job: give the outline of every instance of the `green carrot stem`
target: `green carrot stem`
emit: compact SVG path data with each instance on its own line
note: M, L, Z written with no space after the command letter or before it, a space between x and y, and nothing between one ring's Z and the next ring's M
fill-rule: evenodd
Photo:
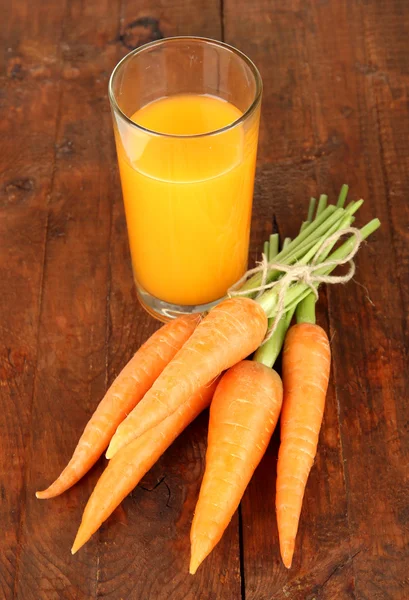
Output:
M310 200L307 217L307 220L303 222L300 229L300 233L304 231L307 226L314 220L314 213L316 202L316 198L312 197L311 196Z
M285 262L290 263L300 260L306 253L320 241L323 241L327 236L332 234L334 225L342 219L345 213L344 209L336 209L325 222L320 224L310 236L301 243L300 243L291 252L292 246L297 239L302 237L309 228L319 222L320 217L306 228L305 231L300 234L292 241L284 252L285 256Z
M297 261L306 265L315 255L322 243L326 239L341 227L351 225L346 219L351 219L352 215L359 209L364 201L351 202L346 210L331 205L325 208L319 216L310 224L275 257L277 261L286 264L291 264ZM263 307L269 317L273 315L276 305L279 286L262 294L257 300ZM295 307L297 303L305 297L305 288L297 290L298 296L294 296L294 290L301 284L295 284L288 290L286 301L286 309ZM241 291L245 291L260 285L262 280L262 274L256 274L242 286ZM268 283L281 276L282 272L278 269L270 269L267 278ZM254 297L253 293L249 290L248 297Z
M304 258L307 254L309 261L324 240L338 229L337 223L341 222L345 214L350 215L357 211L362 204L363 200L351 204L347 210L340 208L336 209L334 206L330 205L301 233L293 240L276 257L277 262L281 262L285 264L289 264L302 261L306 265ZM262 279L261 274L257 274L252 277L242 286L241 291L250 290L251 288L260 286ZM266 282L269 283L278 278L281 274L280 270L271 269L267 276ZM253 293L249 291L248 297L253 297Z
M337 249L329 256L329 260L337 260L345 258L349 254L353 248L355 243L353 235L348 239ZM369 222L359 230L364 241L366 239L380 227L381 223L379 219L375 218ZM334 269L334 265L326 268L327 269L321 273L323 274L329 274Z
M363 199L359 199L361 200L351 202L347 207L345 210L345 212L352 215L356 213L359 208L363 205L364 201Z
M348 194L349 188L350 187L346 184L343 184L337 201L337 207L344 207L345 202Z
M316 322L315 308L316 302L316 296L311 292L296 306L296 317L297 323L310 323L315 324Z
M360 208L364 202L364 201L365 200L361 199L357 201L351 201L347 206L345 209L346 211L350 211L352 207L358 205L358 208Z
M292 261L296 261L301 249L301 255L312 247L317 240L325 234L326 229L332 225L333 221L338 219L343 212L343 209L336 209L336 207L331 205L321 214L319 218L314 221L300 234L296 238L290 242L288 246L278 254L276 258L281 262L287 262L290 256ZM240 288L244 291L260 285L262 278L261 274L255 274ZM267 281L272 281L279 273L275 272Z
M294 305L296 306L299 302L303 300L309 292L309 287L304 284L295 284L289 291L286 300L286 307L290 308ZM350 253L354 246L354 239L352 235L348 240L328 256L328 261L341 260ZM366 238L379 228L381 224L378 218L372 220L360 229L361 235L363 240L368 239ZM317 274L322 275L328 275L337 267L334 265L317 270ZM314 285L318 288L318 283Z
M272 368L282 348L284 342L285 336L291 322L294 310L292 310L284 314L281 318L271 338L266 342L260 346L253 356L253 360L254 360ZM269 319L269 328L272 326L274 319Z
M300 245L305 243L311 239L315 239L321 236L323 230L325 231L328 220L332 222L335 216L337 219L342 209L336 209L336 207L331 205L316 219L306 227L304 231L295 238L289 245L286 250L286 254L289 254L298 248Z
M295 310L295 307L286 312L285 315L287 326L287 330L290 326L294 315Z
M298 283L291 286L287 292L285 300L285 311L296 307L298 303L302 301L311 291L309 285L302 283ZM273 317L277 306L277 302L280 286L278 285L273 290L269 290L263 294L256 300L263 308L269 317ZM352 236L338 248L328 257L328 261L341 260L347 256L353 248L355 243L354 237ZM360 231L363 239L365 239L380 227L380 223L379 219L374 219L361 228ZM321 268L315 272L319 275L328 275L335 269L336 265ZM317 288L319 284L314 284Z
M307 222L312 222L314 214L316 203L316 198L311 196L308 211Z
M287 309L297 306L310 292L309 286L302 284L296 284L288 290L285 304ZM350 253L354 246L355 241L352 235L348 240L328 256L324 252L324 258L320 258L321 261L328 259L328 261L341 260L347 256ZM366 238L379 228L381 224L379 219L373 219L362 228L360 230L363 240L368 239ZM337 265L332 265L330 266L321 268L315 272L319 275L328 275L335 269ZM318 288L318 283L314 286ZM261 301L262 296L260 298Z
M270 235L269 244L269 251L266 256L268 257L268 261L270 262L271 261L278 255L279 251L279 235L276 233Z
M316 218L320 216L321 214L325 209L327 205L327 202L328 196L324 194L321 194L319 198L316 215Z
M316 300L315 296L312 292L304 298L295 308L297 323L301 323L306 322L315 324L316 320L315 311ZM316 198L311 198L308 211L308 220L312 221L316 202ZM342 218L339 229L349 226L354 217L348 217L350 216ZM331 244L320 256L321 260L327 257L331 250L334 244ZM281 318L289 318L290 323L294 312L294 307ZM321 205L317 210L317 217L323 209L323 200L321 195L320 199ZM341 205L337 203L337 207L343 207L343 201Z
M322 250L316 255L310 251L310 256L305 255L305 259L316 258L317 262L321 263L325 261L329 255L336 244L338 240L331 243L323 250ZM348 215L350 214L346 214L341 220L338 225L337 231L343 230L351 226L352 223L355 219L355 217Z
M269 254L270 245L268 241L265 241L263 247L263 253L267 258L268 260Z
M353 218L349 214L345 214L339 221L335 222L332 226L328 231L326 237L327 239L336 232L346 228L350 226ZM322 239L319 239L316 243L297 263L301 265L305 265L309 263L316 255L322 245ZM333 242L325 251L320 253L317 257L319 260L319 262L323 262L323 255L327 256L335 244L337 242Z
M292 319L295 310L296 312L297 323L304 322L308 322L315 323L315 306L316 300L314 294L310 293L296 308L295 307L288 311L281 319L288 319L288 327ZM308 212L308 219L310 222L313 218L316 203L316 199L311 197ZM353 217L344 217L341 221L340 227L349 226L345 223L346 219L349 223ZM320 197L321 206L317 208L317 217L323 209L323 196ZM327 255L330 251L328 249Z

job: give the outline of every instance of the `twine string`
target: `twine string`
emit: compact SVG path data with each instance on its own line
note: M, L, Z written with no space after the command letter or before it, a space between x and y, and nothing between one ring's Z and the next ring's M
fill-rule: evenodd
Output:
M269 261L264 253L261 260L256 266L245 273L242 278L229 288L228 293L229 297L256 294L256 300L265 292L275 288L279 289L273 322L266 334L263 344L271 338L285 312L285 301L288 290L293 283L305 283L318 300L318 293L317 288L320 283L333 284L340 283L344 284L352 279L355 273L355 264L353 260L363 240L360 230L353 227L348 227L336 232L323 241L310 264L303 265L299 264L287 265L279 262ZM328 248L332 246L348 233L354 237L354 243L349 253L343 258L319 261L320 257ZM324 275L317 272L323 269L349 264L349 271L343 275ZM245 290L240 289L252 276L261 273L261 284ZM280 279L268 283L268 275L271 270L282 271L283 275Z

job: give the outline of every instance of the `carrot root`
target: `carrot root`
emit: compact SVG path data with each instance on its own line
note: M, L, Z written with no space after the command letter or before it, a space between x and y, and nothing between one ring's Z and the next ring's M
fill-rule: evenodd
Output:
M184 315L160 328L143 344L113 382L86 426L72 457L68 464L57 479L45 490L36 492L36 498L41 499L48 499L59 495L78 482L81 478L95 463L107 447L119 424L143 397L163 370L190 336L201 319L201 315Z
M241 361L224 374L218 386L211 405L210 414L206 467L191 530L191 550L190 573L194 574L201 563L218 543L238 506L248 484L267 447L277 422L282 402L282 381L276 372L260 363L249 361Z
M301 323L291 327L286 337L283 354L283 377L284 395L281 419L281 441L278 458L277 470L276 507L281 556L284 564L287 568L291 567L304 494L307 481L317 450L318 439L323 416L330 369L330 348L327 335L323 329L317 325L309 323Z
M265 312L255 301L241 297L237 297L223 301L214 307L201 322L188 340L160 375L143 399L120 425L111 441L106 454L106 458L112 458L118 450L143 433L168 417L181 405L194 395L200 387L256 350L264 338L267 328L267 318Z
M72 548L72 554L76 553L89 539L112 513L119 504L132 490L163 453L196 416L209 405L217 385L217 380L204 387L175 413L157 426L151 429L119 451L110 462L98 481L94 490L85 508L80 526Z

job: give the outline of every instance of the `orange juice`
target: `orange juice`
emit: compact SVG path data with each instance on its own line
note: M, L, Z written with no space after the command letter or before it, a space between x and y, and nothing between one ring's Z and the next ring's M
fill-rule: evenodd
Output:
M118 156L134 275L138 283L150 294L169 303L181 305L199 305L214 301L223 296L227 290L246 271L256 155L258 124L253 120L252 131L245 131L241 122L224 131L216 131L231 124L242 116L241 110L226 101L209 95L181 94L159 99L143 107L130 118L142 128L130 127L117 135ZM213 135L202 135L213 131Z

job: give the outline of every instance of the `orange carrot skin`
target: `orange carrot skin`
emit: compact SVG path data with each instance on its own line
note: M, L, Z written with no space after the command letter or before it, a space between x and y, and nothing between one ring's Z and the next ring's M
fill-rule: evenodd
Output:
M205 471L191 529L191 552L190 573L194 574L201 563L218 543L237 508L248 484L267 447L277 422L282 404L282 384L279 375L267 366L251 361L243 361L230 369L222 378L218 386L211 405Z
M304 493L308 477L316 455L320 429L324 411L330 371L331 353L327 333L316 324L302 323L292 326L286 336L283 354L283 377L284 395L281 419L281 441L278 458L276 496L276 507L281 556L284 564L287 568L291 567Z
M264 338L267 328L267 318L265 312L255 301L241 297L237 297L223 301L214 307L198 326L192 335L158 378L141 402L120 425L110 444L106 455L109 459L123 446L172 414L182 404L195 394L200 387L256 350Z
M153 334L139 349L113 382L86 426L70 461L58 478L49 488L36 494L37 498L46 499L54 497L64 492L78 481L95 463L107 447L118 425L143 397L163 370L190 336L200 321L200 315L184 315L166 324Z
M141 479L177 437L198 415L203 410L209 405L217 385L218 379L212 383L204 387L175 413L155 427L149 430L119 451L109 463L99 480L85 508L81 524L72 549L72 554L83 546L126 496L131 492Z

